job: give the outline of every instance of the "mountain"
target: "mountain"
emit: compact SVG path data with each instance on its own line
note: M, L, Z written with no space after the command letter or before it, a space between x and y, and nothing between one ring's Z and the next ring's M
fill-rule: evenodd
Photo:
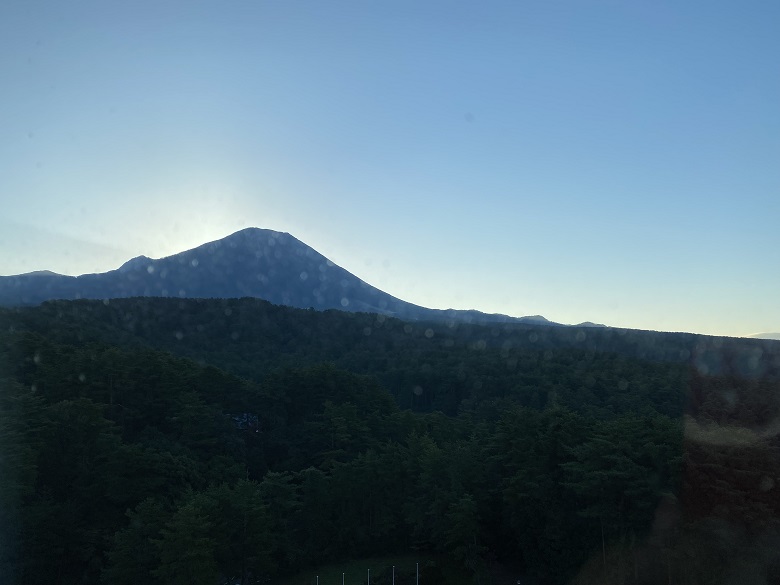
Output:
M0 306L35 305L47 300L62 299L102 299L136 297L221 298L256 297L281 305L321 310L336 309L354 312L379 313L408 320L451 320L481 323L516 322L557 325L540 316L516 318L498 314L488 314L473 310L431 309L409 303L373 287L334 263L290 234L256 228L247 228L226 237L174 255L156 260L143 256L133 258L117 269L104 273L66 276L44 271L0 278Z
M780 332L771 332L767 333L761 333L748 336L751 338L759 339L780 340Z

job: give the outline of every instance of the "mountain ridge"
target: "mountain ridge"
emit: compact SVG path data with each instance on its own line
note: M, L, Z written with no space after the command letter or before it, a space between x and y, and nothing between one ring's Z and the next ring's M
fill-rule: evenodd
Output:
M522 322L554 326L559 325L541 316L514 317L471 310L427 308L402 300L367 283L330 260L289 233L253 227L240 230L227 236L169 256L153 259L143 255L132 258L116 269L101 273L66 276L46 271L20 275L0 277L0 306L34 305L48 300L99 299L136 297L221 298L254 297L281 305L319 310L336 309L348 311L377 313L409 320L451 320L481 323Z
M780 340L780 332L766 332L764 333L759 333L748 336L748 337L756 339Z

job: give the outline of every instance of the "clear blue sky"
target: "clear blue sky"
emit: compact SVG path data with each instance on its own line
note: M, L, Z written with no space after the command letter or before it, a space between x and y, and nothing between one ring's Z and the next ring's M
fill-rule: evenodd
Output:
M252 225L291 233L366 281L405 300L432 307L472 308L515 315L540 314L565 324L588 320L624 327L734 335L780 330L780 4L772 1L651 0L405 1L62 1L5 0L0 13L0 275L47 269L69 274L110 270L136 254L160 258Z

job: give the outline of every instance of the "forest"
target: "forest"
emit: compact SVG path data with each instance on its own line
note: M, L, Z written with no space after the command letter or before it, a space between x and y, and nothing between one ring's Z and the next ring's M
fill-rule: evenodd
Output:
M322 563L410 552L438 560L424 565L421 584L447 583L441 566L454 567L476 584L500 583L498 567L538 584L780 583L780 439L780 343L598 328L403 322L383 315L291 309L253 299L215 300L137 298L106 301L54 301L35 307L0 310L0 583L27 584L274 584Z

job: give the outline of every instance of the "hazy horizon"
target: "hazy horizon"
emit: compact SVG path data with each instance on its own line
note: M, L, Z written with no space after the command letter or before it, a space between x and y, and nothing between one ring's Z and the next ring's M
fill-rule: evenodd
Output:
M404 300L427 307L469 309L520 316L539 314L562 324L589 321L618 327L740 336L779 330L780 168L780 80L773 73L780 42L775 30L780 5L767 2L526 2L321 2L42 2L8 3L0 7L0 70L3 74L0 192L5 196L0 222L0 275L46 270L72 275L112 270L134 256L165 257L251 226L288 232L366 282Z
M759 332L745 335L738 335L734 337L745 337L761 339L780 340L780 333L774 332ZM108 269L97 271L101 273L120 268L122 264L138 257L147 255L137 255L125 259L119 264ZM82 274L71 274L59 273L46 269L42 269L22 274L29 274L39 272L49 272L60 275L69 276L79 276ZM472 309L481 310L474 307L454 307L430 306L426 308L441 309L461 309L472 310ZM581 321L570 323L565 323L552 319L548 320L565 325L574 325L590 323L593 324L594 322L586 319ZM152 260L157 260L169 257L181 252L185 252L193 248L186 250L182 250L173 254L167 254L155 257L147 256ZM692 331L664 330L659 330L651 328L647 330L658 331L678 332L687 333L699 333ZM241 228L244 229L259 229L284 233L277 230L270 230L270 228L257 228L257 225L250 228ZM605 325L609 327L618 327L608 323L600 323L597 325ZM534 316L540 315L508 315L513 317ZM628 329L642 329L644 328L622 327ZM204 242L200 245L213 242L213 240L209 242ZM353 274L357 277L360 278L360 274ZM397 297L404 301L408 300L400 297ZM234 234L226 234L226 237ZM540 316L548 318L544 314ZM289 234L294 237L296 234ZM312 246L315 250L317 248ZM0 275L1 277L7 275ZM305 241L304 244L308 245ZM373 284L368 282L369 285Z

